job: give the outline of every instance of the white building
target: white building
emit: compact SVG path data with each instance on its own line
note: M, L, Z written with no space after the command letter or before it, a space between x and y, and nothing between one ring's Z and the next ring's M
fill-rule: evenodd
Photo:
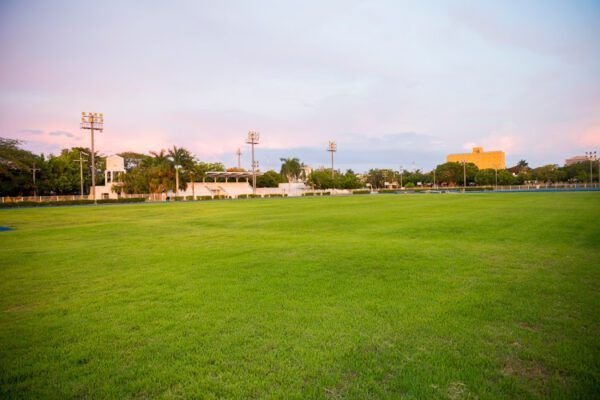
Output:
M96 199L118 199L119 197L118 193L113 190L113 187L122 186L123 176L126 172L124 166L124 159L118 155L114 155L106 157L105 184L101 186L96 186Z

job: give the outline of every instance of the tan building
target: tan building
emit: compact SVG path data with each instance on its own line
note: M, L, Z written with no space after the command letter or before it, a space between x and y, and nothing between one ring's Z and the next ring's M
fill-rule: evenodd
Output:
M506 169L505 153L502 151L483 151L483 147L474 147L471 153L457 154L451 154L446 157L446 162L462 162L464 161L475 164L479 169Z
M565 165L568 166L578 163L584 162L588 162L589 160L589 158L585 156L575 156L565 160Z

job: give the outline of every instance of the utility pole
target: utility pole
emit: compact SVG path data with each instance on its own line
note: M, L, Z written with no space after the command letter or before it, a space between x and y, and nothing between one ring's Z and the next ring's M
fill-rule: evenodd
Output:
M179 185L179 170L181 167L181 165L175 165L176 175L176 185L175 189L174 196L177 196L178 195Z
M498 186L498 169L496 166L495 171L495 190L497 190Z
M596 151L592 152L591 150L590 152L586 152L586 157L590 162L590 185L594 184L593 183L593 162L597 160L597 155ZM600 169L599 171L599 183L600 181ZM599 168L600 166L600 161L599 163Z
M92 180L92 193L94 204L97 204L96 193L95 170L95 159L94 136L94 131L103 132L103 114L93 113L89 112L89 113L82 112L81 121L81 129L86 129L90 130L91 136L91 158Z
M400 165L400 189L403 189L403 170L404 170L402 165Z
M79 153L79 160L75 160L72 162L79 162L80 166L80 194L83 198L84 193L83 180L83 160L84 162L82 155L88 155L88 154L81 151Z
M463 177L464 179L463 184L463 188L466 189L466 160L463 160Z
M238 169L241 169L241 154L242 156L241 148L238 148L236 152L237 158Z
M335 141L329 141L327 151L331 153L331 169L332 181L334 178L334 154L337 150L337 145Z
M37 197L37 193L36 178L36 172L40 170L37 167L36 169L36 164L34 160L32 168L32 173L33 189L34 197Z
M194 178L194 174L192 170L190 173L190 177L192 188L192 195L194 201L195 199L195 191Z
M249 131L247 138L246 143L251 145L252 151L252 168L253 194L256 195L256 168L258 164L255 160L254 147L255 145L259 144L260 137L260 133L256 131Z

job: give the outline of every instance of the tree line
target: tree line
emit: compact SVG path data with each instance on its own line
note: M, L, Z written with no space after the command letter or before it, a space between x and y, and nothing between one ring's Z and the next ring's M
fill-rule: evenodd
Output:
M304 182L313 189L356 189L368 186L377 189L385 188L385 183L395 182L405 187L432 186L435 178L436 185L461 186L466 178L467 185L487 186L492 185L515 185L529 183L557 183L561 182L578 183L590 182L590 162L583 162L561 167L554 164L531 168L524 159L512 168L498 170L477 168L474 164L468 163L464 166L460 163L449 162L439 165L432 171L409 170L373 169L364 174L358 174L351 170L342 171L323 168L310 171L298 158L282 158L280 171L268 170L257 177L257 187L274 187L287 182ZM0 138L0 196L43 195L63 195L80 194L81 180L83 180L84 194L88 194L91 184L91 150L83 147L64 149L57 155L36 154L23 148L20 140ZM118 153L124 160L126 173L119 189L125 193L161 193L175 190L177 173L179 176L179 190L185 190L189 182L203 180L207 171L240 171L236 168L226 169L223 164L200 161L187 149L175 146L167 150L153 151L148 154L133 152ZM95 153L96 185L104 185L105 158ZM591 166L595 182L598 178L598 161Z

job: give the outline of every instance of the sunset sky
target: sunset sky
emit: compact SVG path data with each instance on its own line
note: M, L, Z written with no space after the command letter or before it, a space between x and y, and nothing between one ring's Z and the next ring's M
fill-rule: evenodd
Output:
M445 153L465 151L474 145L506 152L509 166L524 158L534 165L564 162L564 158L600 148L600 1L348 1L21 1L1 0L0 5L0 136L25 140L27 149L48 153L70 146L89 146L89 134L78 129L81 110L105 113L105 132L98 135L97 148L104 155L126 150L145 152L178 145L190 149L201 159L235 165L235 149L242 147L244 166L249 167L249 152L244 140L249 129L262 132L257 154L262 169L279 167L279 157L297 157L314 168L328 163L327 140L338 141L337 167L364 171L373 167L430 168L444 161Z

